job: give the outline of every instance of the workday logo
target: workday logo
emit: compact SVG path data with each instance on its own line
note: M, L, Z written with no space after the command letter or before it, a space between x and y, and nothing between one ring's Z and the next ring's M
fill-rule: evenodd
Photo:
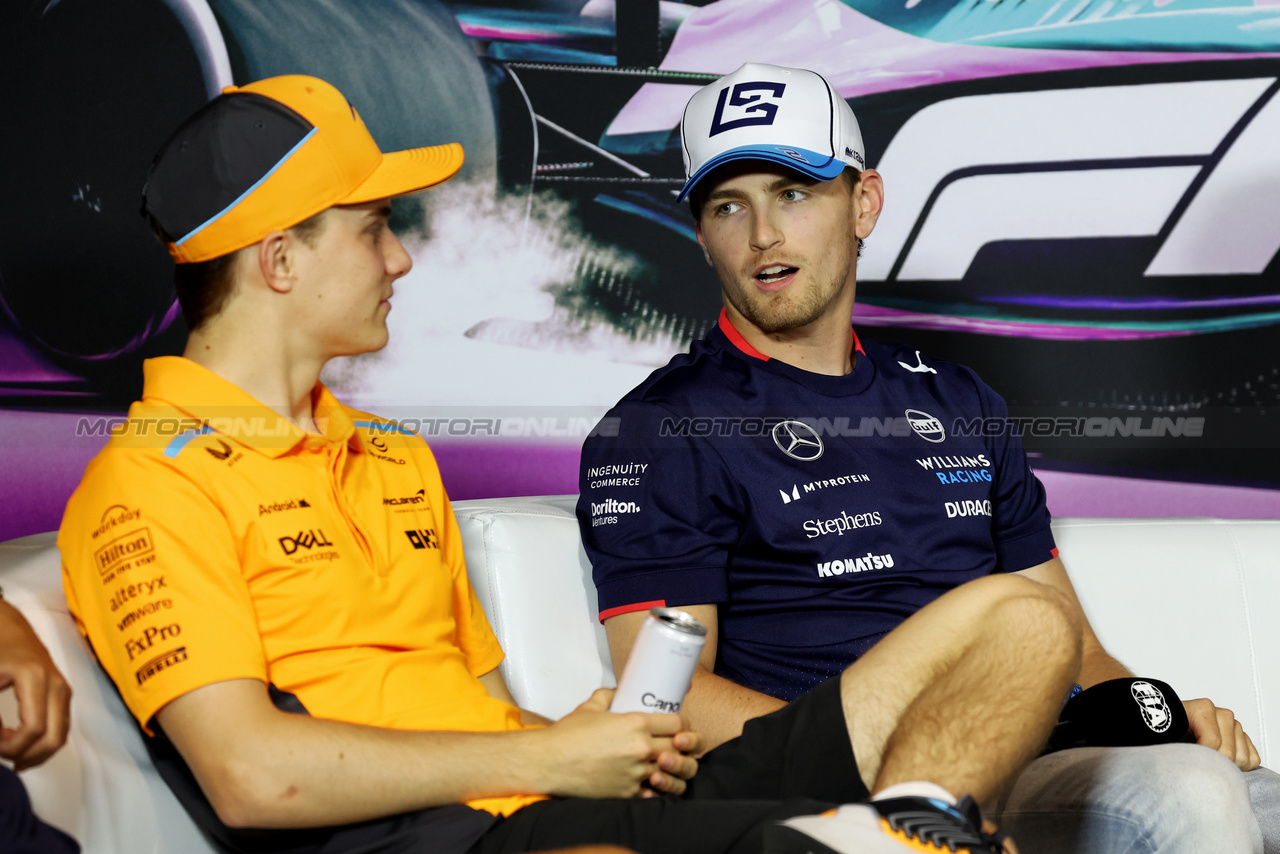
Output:
M813 461L821 457L824 450L822 439L812 427L800 421L783 421L773 427L772 436L776 446L789 457L801 461Z

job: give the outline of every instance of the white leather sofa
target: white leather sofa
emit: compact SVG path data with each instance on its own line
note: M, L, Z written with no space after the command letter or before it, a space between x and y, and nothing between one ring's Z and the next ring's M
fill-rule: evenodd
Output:
M1105 645L1137 672L1170 681L1184 697L1208 696L1233 710L1256 742L1266 765L1280 764L1280 557L1280 522L1207 519L1060 519L1054 532L1090 619ZM88 854L136 854L213 851L151 767L134 724L111 685L99 671L69 617L60 587L59 560L52 532L0 544L0 582L8 599L25 613L74 687L73 725L68 745L44 766L22 774L39 815L78 838ZM501 669L520 704L554 718L565 714L597 687L614 685L611 663L573 513L573 496L462 501L456 503L471 579L508 656ZM0 716L11 721L15 711L10 691L0 695Z

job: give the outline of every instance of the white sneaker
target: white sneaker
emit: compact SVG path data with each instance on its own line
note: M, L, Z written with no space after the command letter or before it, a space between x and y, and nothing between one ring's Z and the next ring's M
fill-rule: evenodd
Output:
M983 832L981 811L971 797L965 795L955 807L935 798L905 797L845 805L821 814L792 818L765 829L764 854L901 854L905 851L957 854L1003 854L1005 834Z

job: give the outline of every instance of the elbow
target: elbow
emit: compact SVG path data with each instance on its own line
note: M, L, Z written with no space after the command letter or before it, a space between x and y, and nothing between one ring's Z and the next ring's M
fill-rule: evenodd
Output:
M202 789L219 820L228 827L234 829L284 827L290 825L287 807L298 791L296 785L280 784L273 780L273 774L261 765L227 758L208 778L200 780Z

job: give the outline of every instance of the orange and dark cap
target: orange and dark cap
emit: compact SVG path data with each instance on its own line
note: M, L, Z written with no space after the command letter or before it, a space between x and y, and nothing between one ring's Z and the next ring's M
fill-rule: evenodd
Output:
M291 74L226 89L180 126L161 148L152 163L143 192L143 214L162 237L175 261L180 264L206 261L252 245L272 231L288 228L334 205L356 204L415 192L443 182L456 173L463 163L463 149L456 143L382 153L355 109L336 88L318 78Z

